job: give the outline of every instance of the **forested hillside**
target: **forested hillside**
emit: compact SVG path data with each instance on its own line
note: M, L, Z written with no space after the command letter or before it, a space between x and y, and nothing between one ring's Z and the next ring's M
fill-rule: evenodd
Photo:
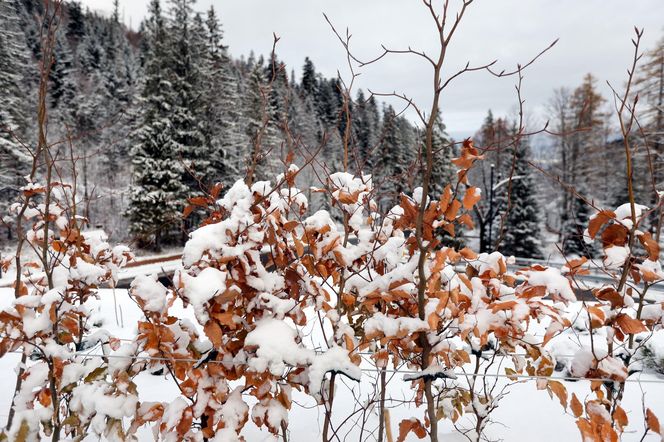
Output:
M57 140L62 174L71 175L70 157L76 158L75 169L86 200L85 213L91 227L100 226L117 239L126 240L129 235L143 237L146 247L182 242L180 218L188 197L197 197L219 181L225 186L250 173L254 182L280 171L289 153L302 162L320 153L301 184L302 188L321 185L326 171L335 170L344 160L342 147L346 122L343 87L339 79L323 77L308 57L297 74L278 59L278 48L266 56L233 57L223 39L222 23L214 8L204 13L194 12L190 0L151 3L148 17L137 32L120 24L118 9L110 18L82 8L77 2L66 3L58 31L49 94L49 126L52 138ZM11 92L2 96L2 124L14 132L3 137L3 165L16 164L12 173L2 175L5 202L26 173L27 158L21 158L17 137L29 144L35 136L31 119L35 103L39 53L40 0L13 0L2 3L2 41L8 43L0 68ZM353 132L346 139L353 145L349 168L371 173L387 199L406 187L417 152L418 130L392 108L359 90L347 107Z

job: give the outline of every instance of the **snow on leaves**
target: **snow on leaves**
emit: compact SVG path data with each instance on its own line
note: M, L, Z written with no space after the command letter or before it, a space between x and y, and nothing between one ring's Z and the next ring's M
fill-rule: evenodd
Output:
M108 354L118 349L120 342L103 330L96 329L90 319L89 300L97 296L97 289L103 284L115 285L119 269L134 257L125 246L110 247L104 233L81 231L85 220L76 214L76 195L71 186L57 182L45 186L31 183L24 187L20 202L12 207L11 211L25 223L26 231L21 233L36 253L35 261L25 262L15 284L15 298L13 305L0 313L0 350L4 353L21 349L25 361L31 354L34 361L20 366L18 372L22 381L14 399L15 418L7 436L20 440L35 440L47 435L76 438L89 434L123 440L127 434L122 422L134 415L138 400L136 388L126 370L110 370L99 360L91 361L78 352L99 345L102 351Z
M546 344L573 324L563 313L566 304L576 301L575 277L587 273L588 259L571 260L561 269L538 265L514 270L514 260L497 252L481 253L441 245L439 229L451 236L472 225L470 214L482 195L467 183L465 171L481 156L469 141L455 162L461 168L458 183L447 186L438 200L423 197L421 189L404 196L385 214L378 213L370 177L338 173L330 175L325 191L332 211L309 212L308 201L295 184L299 168L291 166L273 182L236 183L223 194L218 186L208 196L191 199L191 206L209 215L191 235L183 252L183 269L175 274L173 287L167 287L154 276L138 276L128 292L144 313L133 342L122 345L106 332L91 329L84 303L102 283L113 281L119 268L133 257L127 248L109 246L103 236L84 234L57 199L50 208L34 203L24 217L35 224L28 238L37 246L43 243L45 222L52 231L46 246L56 259L49 271L39 261L26 265L31 277L19 282L15 304L0 314L2 332L0 351L38 351L41 359L22 372L23 387L15 399L18 419L12 434L40 435L57 426L73 438L85 431L121 440L133 436L141 426L151 426L156 437L166 440L242 440L242 430L249 420L277 436L287 430L294 391L301 391L328 407L333 376L342 375L355 382L362 376L360 352L366 352L376 368L405 367L417 406L425 402L425 385L435 383L442 393L434 415L457 423L461 416L473 416L481 433L504 394L495 394L484 383L467 381L485 373L484 353L504 356L506 377L530 376L575 417L580 432L586 440L616 440L629 425L627 414L619 405L619 391L607 390L607 380L623 388L632 368L631 357L636 351L635 336L642 338L662 323L663 306L655 303L637 309L634 297L641 284L652 284L663 279L657 243L637 228L645 209L638 205L636 221L625 208L601 212L589 222L587 238L601 240L605 252L604 267L617 281L591 290L596 302L585 304L579 316L591 332L601 330L606 344L579 348L568 367L570 376L596 379L583 402L552 378L556 362ZM178 388L182 395L169 403L141 402L132 379L143 370L162 371ZM431 423L428 417L404 419L399 425L399 439L427 436ZM98 343L115 358L90 362L75 351ZM316 349L304 337L308 322L319 321L325 341ZM174 301L192 306L199 326L171 314ZM647 409L648 432L660 433L657 418ZM545 337L536 338L531 331L534 323L546 324ZM421 219L421 236L414 235Z

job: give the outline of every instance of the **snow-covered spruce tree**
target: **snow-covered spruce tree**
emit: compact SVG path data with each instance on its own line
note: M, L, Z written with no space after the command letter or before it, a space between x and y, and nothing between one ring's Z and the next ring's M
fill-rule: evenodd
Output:
M244 99L243 123L248 142L243 154L243 170L247 170L247 179L249 183L266 179L275 171L280 159L280 151L279 132L273 117L276 113L269 98L271 86L266 80L264 63L262 57L254 66L249 77Z
M28 55L25 49L25 43L20 27L16 0L9 0L0 3L0 92L0 139L0 212L5 213L11 201L15 199L24 180L24 176L28 174L30 158L22 143L27 143L25 137L28 127L26 116L28 100L24 91L23 84L27 69ZM7 236L11 237L11 226L7 226Z
M279 60L274 51L265 65L265 71L264 75L266 82L270 84L269 93L270 108L274 113L270 117L281 132L285 132L285 127L289 124L289 120L292 114L292 106L290 103L290 87L285 63Z
M359 169L372 174L374 164L377 160L376 152L379 140L380 132L380 114L374 97L372 96L366 99L363 91L359 90L357 95L355 108L352 114L353 120L353 127L355 134L357 159L355 161Z
M170 237L174 226L179 223L185 189L181 181L184 174L184 169L179 158L179 146L172 116L172 108L175 94L169 75L170 70L167 64L169 59L168 40L160 0L151 0L146 26L143 82L139 106L139 115L134 137L136 141L130 153L132 164L132 183L130 187L129 206L126 213L130 223L131 232L142 240L143 244L159 249Z
M172 88L172 98L170 112L174 142L178 159L183 162L184 170L182 181L192 196L201 192L200 184L209 185L209 168L210 148L203 131L200 88L202 81L201 64L198 59L204 52L204 29L201 17L195 23L192 7L194 0L170 0L171 8L167 39L168 45L167 60Z
M511 182L504 186L509 194L509 206L505 219L501 221L503 228L503 236L496 239L499 241L498 250L506 256L510 256L539 259L543 257L541 249L539 208L537 203L534 184L528 163L529 144L527 139L522 138L516 142L514 156L515 166Z
M81 4L77 1L72 1L67 3L67 24L66 35L71 38L80 39L86 34L85 17Z
M318 90L318 83L319 79L315 70L315 67L312 61L309 57L305 57L304 65L303 66L302 77L300 85L302 93L302 95L307 95L313 97L317 94Z
M110 172L108 186L113 190L120 188L123 182L117 176L123 172L124 161L129 147L124 127L128 124L128 116L131 112L136 92L136 62L133 51L124 36L125 30L124 25L116 21L117 11L114 11L114 19L103 21L102 45L104 46L101 71L104 103L104 113L102 124L101 138L104 145L102 167ZM112 197L110 204L113 206L114 202Z
M582 199L575 195L571 195L571 208L570 212L563 214L561 222L561 231L563 236L562 243L562 252L566 256L594 257L595 253L592 244L586 241L587 237L585 229L590 219L591 213L588 204Z
M65 36L64 32L57 32L56 35L54 64L49 76L51 83L49 89L52 109L60 121L67 123L71 123L69 112L70 105L74 103L77 92L77 86L75 76L76 67L74 64L73 55Z
M246 136L243 132L241 125L242 114L238 80L226 47L222 42L223 34L219 20L212 5L207 14L206 24L208 41L206 46L207 50L203 60L205 67L202 87L204 91L206 127L205 132L211 146L211 154L209 159L212 172L211 182L220 182L228 189L239 176L239 155L246 145Z
M455 168L451 160L455 157L454 146L449 136L445 131L445 127L440 116L436 122L435 131L433 135L434 162L432 170L431 183L431 197L438 200L443 193L445 186L449 183L454 181Z
M339 82L338 78L331 78L329 79L321 79L318 84L317 105L319 117L330 131L339 128L341 106L342 100Z
M378 202L381 209L388 209L394 199L404 187L402 180L406 179L405 174L405 162L406 164L405 152L407 140L402 137L402 133L399 126L399 119L392 106L387 106L383 109L381 133L378 149L378 157L374 166L376 177L376 181L382 183L379 191L382 197Z

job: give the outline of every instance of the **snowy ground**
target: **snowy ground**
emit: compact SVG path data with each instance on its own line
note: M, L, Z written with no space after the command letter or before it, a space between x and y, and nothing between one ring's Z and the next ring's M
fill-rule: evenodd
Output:
M549 441L578 440L579 436L573 416L565 414L557 399L551 399L545 391L537 391L533 380L528 380L512 386L493 416L495 423L489 427L487 434L492 440L500 439L511 441ZM376 374L367 362L360 384L344 379L344 387L338 389L334 407L337 412L334 424L339 427L339 441L358 441L363 420L365 431L373 432L377 428L378 420L375 409L366 415L358 413L340 426L341 422L358 407L352 395L359 395L362 402L373 394L373 379ZM136 323L141 317L141 312L124 290L103 289L100 293L100 300L91 304L95 311L93 318L117 338L130 339L135 335ZM633 375L630 379L661 380L662 383L629 383L623 406L629 412L631 432L626 433L623 440L636 441L641 439L643 426L641 398L643 392L647 404L658 416L664 416L664 379L654 374ZM321 407L315 407L312 399L302 394L294 393L295 404L290 416L291 441L318 441L323 419ZM391 425L395 438L398 433L398 424L402 418L423 417L423 408L417 409L410 405L403 405L401 400L413 397L401 373L389 373L388 397L392 398ZM141 400L150 401L169 401L178 395L175 385L164 377L143 373L136 379ZM15 378L12 373L19 359L19 354L10 354L0 359L0 390L8 393L0 396L0 418L5 419L10 403ZM583 331L578 330L554 339L551 345L561 362L578 347L577 339L583 340ZM273 441L269 434L260 431L249 421L244 432L247 441ZM570 394L575 391L581 400L589 389L586 381L564 382ZM445 421L440 430L443 441L466 440ZM191 307L185 308L177 301L171 313L195 321ZM664 331L655 336L653 350L660 357L664 359ZM0 289L0 308L10 304L13 297L12 289ZM312 322L311 332L306 338L308 345L318 340L317 329ZM148 428L140 432L140 440L153 440ZM362 440L374 440L365 432ZM91 349L90 354L99 354L98 349ZM570 315L579 307L572 305ZM555 372L558 377L565 372ZM648 440L657 440L653 435Z

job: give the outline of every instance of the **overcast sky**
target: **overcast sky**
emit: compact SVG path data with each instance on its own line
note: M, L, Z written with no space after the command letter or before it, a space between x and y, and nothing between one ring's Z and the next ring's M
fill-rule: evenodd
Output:
M586 72L591 72L599 78L602 92L608 96L607 80L620 89L625 79L625 71L631 61L633 29L634 25L645 28L644 47L652 47L664 32L664 0L476 0L470 7L449 53L448 73L454 72L468 61L473 65L497 59L497 69L513 69L517 63L527 61L558 37L558 44L526 72L523 87L527 113L531 121L544 121L543 109L553 89L561 86L576 87ZM344 51L323 17L325 12L340 32L348 28L352 34L351 49L359 58L370 59L381 53L380 44L396 49L405 49L408 45L434 54L436 37L430 17L420 0L197 0L196 9L203 11L213 4L223 24L226 43L234 56L247 55L252 49L258 54L270 53L273 32L281 37L277 55L299 74L305 56L312 58L317 70L330 77L339 71L344 79L349 77ZM497 116L515 111L514 78L496 79L485 73L472 73L455 81L442 98L443 118L451 134L467 134L477 129L490 107ZM431 95L431 68L413 56L391 55L376 65L362 69L357 85L378 92L403 91L424 107L429 104ZM125 22L136 28L145 15L149 0L120 0ZM83 4L95 10L109 12L113 0L82 0Z

